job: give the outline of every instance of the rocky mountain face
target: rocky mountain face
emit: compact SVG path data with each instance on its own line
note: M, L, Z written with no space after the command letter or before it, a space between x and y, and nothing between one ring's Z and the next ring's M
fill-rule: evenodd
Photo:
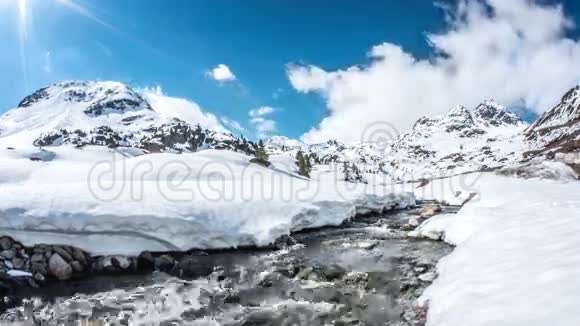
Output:
M207 148L231 150L251 154L255 152L255 143L235 137L229 133L205 129L195 124L157 112L141 94L124 84L116 82L99 82L71 81L55 84L41 89L23 99L16 108L0 118L0 137L4 136L21 139L30 139L33 146L42 147L68 145L83 147L89 145L113 147L129 147L141 149L145 153L196 151Z
M532 156L540 154L553 158L558 154L563 155L578 153L580 149L580 86L576 86L570 90L564 95L559 103L551 109L547 111L532 124L525 132L526 139L531 143L531 149L526 156Z

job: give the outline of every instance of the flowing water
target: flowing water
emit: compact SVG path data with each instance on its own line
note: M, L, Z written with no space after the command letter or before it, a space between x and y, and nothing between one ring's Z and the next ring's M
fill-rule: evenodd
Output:
M224 251L198 254L193 261L195 274L178 277L159 272L143 275L100 276L87 279L51 284L38 289L24 289L9 300L12 307L0 315L0 324L17 321L21 324L64 325L256 325L423 325L426 311L417 306L417 300L428 283L420 280L418 276L434 271L436 262L453 249L443 242L407 239L400 229L412 215L413 211L399 211L380 216L358 218L339 227L318 229L294 234L290 244L281 249ZM446 208L447 212L453 212L453 208Z

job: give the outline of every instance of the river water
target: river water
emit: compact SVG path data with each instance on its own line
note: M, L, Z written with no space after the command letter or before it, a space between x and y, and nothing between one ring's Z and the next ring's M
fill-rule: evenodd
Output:
M142 275L97 276L87 279L51 284L38 289L24 289L9 299L10 309L0 314L0 325L15 322L25 325L247 325L424 325L426 310L417 306L417 299L429 283L418 277L434 272L437 261L452 250L451 246L439 241L408 239L400 229L414 213L411 209L377 216L362 217L334 228L323 228L294 234L288 245L277 249L236 250L204 253L197 254L193 275L178 277L159 272ZM456 209L448 207L444 210L451 214Z

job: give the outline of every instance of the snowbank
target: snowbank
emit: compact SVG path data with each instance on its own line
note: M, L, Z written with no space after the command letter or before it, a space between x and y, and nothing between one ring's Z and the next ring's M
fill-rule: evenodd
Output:
M423 295L422 302L429 302L428 326L480 325L509 326L579 325L580 287L580 200L578 183L535 179L528 180L481 174L471 188L479 193L455 215L443 215L432 218L419 228L418 232L426 234L444 232L444 239L458 246L450 255L441 260L438 266L439 276ZM453 180L438 180L432 187L431 198L452 200L455 194L448 184L461 184L459 176Z
M249 163L249 157L234 152L210 150L189 154L156 154L133 156L134 153L94 147L79 149L60 147L51 149L50 160L30 161L31 153L17 149L0 156L0 165L5 172L0 175L0 233L7 234L28 245L43 242L74 245L93 253L102 254L136 254L144 250L187 250L193 248L225 248L249 245L267 245L280 236L298 230L329 225L337 225L359 213L406 207L415 203L413 193L394 194L386 188L347 184L339 181L325 183L307 180L293 173L294 165L292 158L274 158L272 169Z

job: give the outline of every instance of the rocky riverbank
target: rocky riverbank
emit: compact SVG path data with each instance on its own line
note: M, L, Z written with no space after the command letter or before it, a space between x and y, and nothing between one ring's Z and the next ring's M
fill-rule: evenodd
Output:
M143 253L138 257L109 256L93 257L75 248L43 245L27 248L5 236L0 244L6 244L7 250L17 252L12 258L4 261L4 266L14 266L14 258L24 259L19 277L8 276L5 271L0 282L4 305L0 320L67 323L76 320L108 320L112 322L136 324L146 320L184 324L203 321L224 325L274 325L287 322L303 325L320 325L331 323L358 325L421 325L425 319L426 307L419 307L416 300L435 277L435 264L452 249L444 242L410 238L406 235L417 223L436 213L454 211L452 208L425 203L415 211L401 211L381 216L362 216L337 228L326 228L298 233L280 240L274 247L216 251L194 251L186 253Z

